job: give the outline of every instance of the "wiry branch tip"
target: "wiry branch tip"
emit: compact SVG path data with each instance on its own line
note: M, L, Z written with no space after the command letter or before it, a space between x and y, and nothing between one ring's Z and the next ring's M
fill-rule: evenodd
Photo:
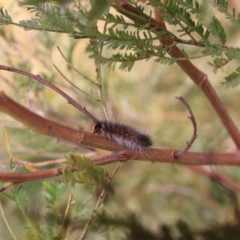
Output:
M189 105L183 97L176 97L176 99L180 100L186 107L188 110L190 114L188 117L191 121L193 126L194 132L193 130L193 134L191 140L188 142L186 142L186 146L183 150L179 151L175 151L173 155L174 157L174 159L178 159L182 157L190 148L197 137L197 124L195 118L191 109Z

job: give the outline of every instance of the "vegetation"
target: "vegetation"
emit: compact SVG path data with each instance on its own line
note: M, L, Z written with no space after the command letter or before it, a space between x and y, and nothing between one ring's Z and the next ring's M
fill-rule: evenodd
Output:
M240 212L238 196L240 190L238 169L239 163L240 133L238 127L238 86L240 82L240 50L238 46L240 19L236 5L232 1L156 0L143 1L123 0L100 0L49 1L27 0L17 5L8 0L0 6L1 44L0 80L1 84L0 100L1 144L1 161L0 230L4 239L195 239L238 239L240 234ZM134 152L124 149L115 142L93 133L94 124L103 119L109 121L116 120L122 123L129 124L152 136L155 147Z

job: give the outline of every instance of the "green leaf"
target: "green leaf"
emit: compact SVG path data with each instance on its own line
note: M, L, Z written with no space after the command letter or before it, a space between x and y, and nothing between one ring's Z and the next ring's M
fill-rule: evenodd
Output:
M234 72L230 74L226 77L225 78L226 82L222 83L224 87L228 88L233 87L233 88L238 86L240 83L240 67L238 67Z
M62 183L61 184L51 181L45 181L44 183L43 181L44 190L43 188L43 193L46 197L46 199L48 202L48 204L53 205L61 198L63 194L66 189L66 185Z
M12 23L12 19L8 13L6 9L4 12L3 8L0 8L0 24L5 24L3 25L10 24Z
M18 187L14 186L12 191L12 195L4 194L6 196L11 200L14 201L19 208L23 213L26 211L27 207L27 199L26 194L22 189L21 185L16 186Z
M226 59L222 58L215 58L213 61L214 65L216 68L220 68L224 66L228 61Z
M240 50L239 48L229 47L225 53L225 54L229 59L233 59L240 60Z
M226 0L219 0L221 1L216 2L218 1L212 1L214 2L214 6L221 12L225 15L226 19L228 19L236 28L240 28L240 14L237 14L236 16L236 12L235 8L232 9L232 13L231 14L228 10L228 1Z
M65 179L66 180L71 182L71 184L79 183L83 184L83 186L87 188L92 187L97 187L95 186L101 187L105 187L107 183L108 179L108 175L106 171L100 166L94 163L89 159L84 157L75 155L71 155L71 156L67 158L69 164L73 167L77 169L71 174L68 173L64 175Z
M212 20L209 27L210 27L210 29L211 33L217 37L223 45L224 44L225 44L227 40L227 36L225 31L222 25L218 19L214 17L212 17Z

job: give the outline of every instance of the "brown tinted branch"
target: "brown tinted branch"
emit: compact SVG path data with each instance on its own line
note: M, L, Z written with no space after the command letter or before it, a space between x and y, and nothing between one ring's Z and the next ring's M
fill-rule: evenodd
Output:
M92 147L116 152L121 150L123 151L117 153L114 157L109 157L109 160L99 160L99 164L102 165L108 164L117 161L122 161L130 159L133 160L141 160L155 162L160 162L191 165L240 165L240 155L238 152L234 153L206 153L186 152L182 158L175 162L173 155L176 150L151 148L147 153L134 153L121 149L119 145L105 138L95 134L77 130L46 119L32 112L14 101L8 97L2 92L0 92L0 110L16 119L33 131L41 134L61 139L79 146L81 144Z
M239 130L229 115L226 109L220 99L211 85L206 74L199 69L188 60L180 60L176 62L180 67L192 80L202 91L205 95L217 113L220 119L230 135L238 149L240 149L240 134ZM155 16L155 19L151 17L146 14L144 15L139 13L137 8L136 8L125 0L119 0L118 4L114 5L115 9L119 12L135 22L139 24L144 23L146 26L146 29L151 30L154 32L158 31L161 32L166 31L166 32L159 40L163 46L170 46L168 53L172 58L177 59L184 59L185 56L179 48L174 43L169 34L166 30L166 26L160 15L157 11L154 12Z
M99 136L92 133L81 131L65 126L50 120L44 118L38 115L26 108L11 99L4 94L4 92L0 91L0 111L5 113L9 115L28 127L31 131L56 138L73 144L73 145L81 147L81 144L86 146L90 146L96 148L102 148L106 150L122 150L116 143L108 141L104 138Z
M181 158L190 148L197 137L197 124L195 118L191 109L189 105L183 97L175 97L179 100L185 105L188 110L190 115L189 114L189 119L191 120L193 127L193 133L192 137L189 142L187 142L186 146L183 150L179 151L176 151L174 154L174 158L177 159Z
M26 173L7 172L1 172L0 174L0 181L5 182L19 183L37 180L42 179L59 176L60 175L62 174L63 168L61 167L57 168L53 168L51 169L39 170L34 172Z
M198 166L188 166L188 168L195 172L199 173L200 174L208 177L214 181L219 182L221 182L225 184L232 189L236 191L240 192L240 184L234 181L227 176L221 173L219 173L207 170L205 168Z
M204 165L214 164L219 165L240 165L240 155L232 153L230 154L213 154L195 153L191 153L188 152L175 164ZM0 181L5 182L19 183L37 180L55 177L62 175L66 168L66 167L60 167L56 168L41 170L35 172L27 173L22 173L8 172L6 173L2 172L0 174ZM240 191L239 185L231 180L227 177L220 174L209 172L202 168L193 166L189 166L191 169L209 177L215 180L219 179L234 189ZM153 149L149 157L150 159L143 159L146 160L151 160L151 162L166 162L170 163L174 160L171 156L171 150L161 150ZM113 162L122 161L129 159L129 155L119 152L121 153L114 153L108 156L100 158L98 158L92 161L100 165L105 165ZM157 158L155 155L156 150L162 156ZM76 168L67 168L70 171L76 171ZM7 188L3 187L0 191L3 191ZM138 155L132 159L138 159Z
M127 151L119 151L121 152L116 152L115 154L115 152L109 155L101 157L98 158L93 160L92 162L93 162L99 165L105 165L118 161L126 161L130 159L131 157L131 153Z
M25 71L18 69L13 68L8 66L0 65L0 70L6 70L4 71L14 72L28 77L41 83L50 88L61 95L61 96L67 100L69 104L70 104L80 111L84 114L95 123L99 122L98 121L87 109L79 104L68 95L65 93L60 89L42 77L38 74L39 75L35 75Z

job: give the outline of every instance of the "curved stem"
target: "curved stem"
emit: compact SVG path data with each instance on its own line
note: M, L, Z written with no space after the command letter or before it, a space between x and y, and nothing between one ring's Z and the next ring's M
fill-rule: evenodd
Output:
M5 71L14 72L31 78L47 86L59 94L67 100L69 104L73 105L76 108L84 114L95 123L99 122L98 121L84 106L82 106L73 99L60 89L39 75L35 75L25 71L7 66L1 65L0 64L0 69Z

